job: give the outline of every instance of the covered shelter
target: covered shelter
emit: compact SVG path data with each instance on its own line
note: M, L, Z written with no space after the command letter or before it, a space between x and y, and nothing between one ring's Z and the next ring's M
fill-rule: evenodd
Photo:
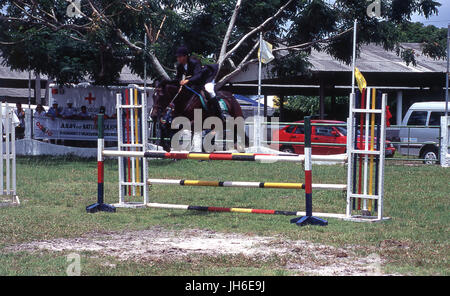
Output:
M400 125L404 114L411 104L418 101L437 101L444 100L445 75L446 71L446 61L433 59L422 54L421 44L415 43L401 43L402 49L411 49L415 52L416 65L408 64L394 51L387 51L382 46L374 44L362 45L356 64L366 79L369 86L381 89L389 94L389 103L396 123ZM325 118L325 97L331 97L332 105L337 96L347 96L351 92L352 72L352 66L337 60L325 52L313 50L308 60L311 65L310 73L293 77L289 79L279 79L269 72L270 66L263 66L262 91L263 96L278 95L283 103L283 97L292 95L315 96L320 97L320 118ZM256 94L257 90L258 64L251 64L246 71L235 76L225 87L234 93L245 94Z

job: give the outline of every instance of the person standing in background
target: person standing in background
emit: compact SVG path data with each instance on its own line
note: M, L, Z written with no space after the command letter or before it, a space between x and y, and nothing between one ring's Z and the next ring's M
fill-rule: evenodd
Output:
M78 114L78 118L84 120L90 119L92 118L91 114L87 111L87 107L86 106L82 106L81 108L81 112L79 113Z
M34 114L35 117L41 117L46 115L46 112L42 105L43 104L38 104L36 107Z
M74 105L70 102L67 103L67 108L63 109L61 116L65 119L73 119L75 117L76 113L76 109L72 107Z
M20 139L24 138L25 130L25 113L22 107L21 103L17 103L16 106L16 113L17 117L19 120L19 124L16 128L16 138Z
M58 105L57 103L53 103L52 107L50 108L46 114L46 116L53 118L51 119L54 120L56 118L61 116L60 113L60 109L59 111Z

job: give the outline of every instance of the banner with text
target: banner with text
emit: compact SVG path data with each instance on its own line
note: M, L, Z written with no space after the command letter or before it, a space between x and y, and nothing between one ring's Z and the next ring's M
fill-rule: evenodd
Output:
M72 120L56 118L52 119L48 117L34 117L33 122L33 134L34 139L47 139L70 140L96 141L98 136L97 125L94 120ZM117 141L117 120L113 119L106 119L104 122L104 137L106 141Z

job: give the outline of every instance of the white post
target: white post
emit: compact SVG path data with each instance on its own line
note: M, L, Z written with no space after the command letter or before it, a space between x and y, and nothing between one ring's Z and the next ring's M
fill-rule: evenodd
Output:
M3 138L4 130L5 128L3 123L4 111L3 103L0 103L0 153L1 157L0 168L0 177L1 175L0 182L0 189L1 195L4 195L4 161L5 157L3 147L4 143Z
M10 195L10 133L11 133L10 129L11 127L9 123L9 118L11 110L10 109L9 104L6 108L5 117L5 123L6 129L5 127L6 142L5 140L6 146L6 195Z
M450 158L449 151L448 147L450 143L449 140L449 124L448 117L444 116L442 117L441 118L441 143L440 156L441 166L444 167L450 167Z
M144 43L145 47L144 54L144 91L142 95L142 142L143 146L142 150L144 152L148 149L147 145L148 139L148 131L147 96L147 65L146 56L148 43L147 38L147 33L144 36ZM142 175L144 185L143 188L144 204L149 204L148 191L148 185L147 181L148 177L148 159L143 157L143 177Z
M356 52L357 34L357 22L356 18L354 22L353 35L353 47L352 66L352 93L355 93L355 76L356 58Z
M259 44L258 73L258 98L257 121L257 125L255 126L256 130L256 134L255 132L256 138L256 143L255 143L258 150L260 149L261 145L261 123L260 114L262 86L261 87L262 81L262 65L261 52L263 39L262 36L262 32L260 32L259 40Z
M380 144L380 154L379 167L378 200L378 220L382 221L383 217L384 203L383 201L384 197L384 180L385 158L385 153L386 131L386 114L387 94L382 94L382 104L381 111L382 109L381 120L381 128L380 137L381 135Z
M402 102L403 96L403 92L404 91L401 90L397 91L397 95L396 99L397 109L396 116L397 118L396 123L397 125L401 125L402 124L403 116L402 110L403 106Z
M448 117L448 113L449 95L449 90L448 92L449 86L449 81L450 63L450 24L448 25L447 44L447 62L446 81L446 101L445 112L445 116Z
M122 120L121 103L122 97L121 93L118 92L116 95L116 107L117 117L117 133L118 139L117 143L118 147L118 151L122 151L123 138L122 131ZM118 157L119 182L119 204L121 204L125 203L125 196L123 182L124 182L123 167L123 157Z
M12 195L14 199L17 194L16 187L16 158L15 139L15 127L13 124L13 114L10 114L8 123L11 125L11 147L12 167L11 177L12 179ZM10 111L13 112L15 111Z
M352 199L353 177L352 179L354 169L353 164L353 153L352 153L354 145L353 140L354 139L353 132L354 126L353 113L350 113L349 117L347 120L347 188L346 211L346 217L349 218L352 216ZM351 104L352 101L354 101L355 93L351 94L349 99Z
M147 149L148 133L148 125L147 121L148 117L147 112L147 96L146 92L147 90L144 86L144 91L142 95L142 130L142 150L144 153ZM143 158L143 171L142 181L143 183L143 190L144 204L148 204L149 203L148 192L148 182L147 184L148 176L148 160L147 158Z
M131 123L130 124L131 144L130 151L136 151L136 148L134 147L135 143L135 139L134 135L135 129L135 108L131 108L129 112L131 113L130 119ZM131 175L132 173L131 180L133 184L132 187L132 195L136 197L136 163L137 159L133 157L132 159L131 157ZM134 94L134 90L131 86L129 89L130 105L135 107Z
M27 109L26 111L25 109L25 139L30 140L32 139L33 123L32 115L32 111L31 109Z
M370 109L372 92L372 88L368 88L365 100L366 98L366 106L365 111L366 109L365 118L365 128L364 143L362 138L361 137L360 141L365 144L363 149L366 151L369 151L369 137L370 121L369 123L370 117L370 112L369 114ZM363 194L366 195L368 194L368 180L369 176L368 174L369 156L365 154L364 159L364 177L363 190ZM367 209L367 199L363 199L363 210L366 211ZM362 135L359 136L362 137Z
M352 67L352 94L355 94L355 77L356 57L356 53L357 33L357 22L356 18L354 22L353 35L353 48ZM353 96L353 101L349 102L349 117L353 119L352 110L354 107L354 100L355 98Z

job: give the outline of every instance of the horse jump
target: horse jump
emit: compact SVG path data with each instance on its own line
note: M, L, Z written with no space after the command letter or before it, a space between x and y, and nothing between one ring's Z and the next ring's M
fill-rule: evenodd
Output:
M21 204L16 192L16 161L15 138L15 126L13 120L14 110L7 105L0 104L0 153L1 157L0 166L0 206L4 206L14 204Z
M125 144L123 135L118 131L118 141L119 149L115 151L103 150L102 139L99 138L99 190L98 203L87 207L87 212L105 211L115 211L116 207L134 208L143 207L205 211L237 212L244 213L291 215L303 216L290 221L299 225L312 224L326 225L327 221L314 217L312 211L312 190L334 190L347 191L347 205L345 214L329 213L315 213L316 216L338 218L355 221L381 221L386 219L383 215L384 150L386 146L381 144L385 142L385 117L386 95L378 96L376 90L369 89L358 96L361 102L357 101L355 94L350 97L351 110L350 117L347 122L347 155L311 155L311 125L309 119L305 118L305 155L238 153L206 153L147 151L146 120L141 120L143 135ZM167 180L147 178L147 170L141 170L147 166L147 159L183 159L206 160L235 161L245 161L269 163L277 161L303 163L305 168L305 183L249 182L186 180ZM305 190L306 204L306 212L251 209L166 204L149 202L148 185L164 185L263 188L272 188L298 190ZM328 161L348 163L348 175L347 184L312 184L312 161ZM103 203L103 165L103 157L119 157L119 203L111 206ZM123 127L126 134L127 124L123 125L122 119L124 112L141 109L142 118L147 118L145 113L145 94L141 93L141 104L121 104L123 94L118 93L117 97L118 125L119 130ZM138 181L135 167L128 175L128 179L124 178L122 163L132 163L139 160L143 162L140 171L141 177ZM124 187L129 187L128 196L143 196L143 202L125 202ZM377 210L377 216L354 214L354 211L368 211ZM99 119L99 137L101 133L103 121ZM360 114L360 122L356 121L356 114ZM133 121L132 115L126 119ZM378 137L375 142L375 129ZM359 160L360 170L356 169ZM363 137L359 136L357 130Z

